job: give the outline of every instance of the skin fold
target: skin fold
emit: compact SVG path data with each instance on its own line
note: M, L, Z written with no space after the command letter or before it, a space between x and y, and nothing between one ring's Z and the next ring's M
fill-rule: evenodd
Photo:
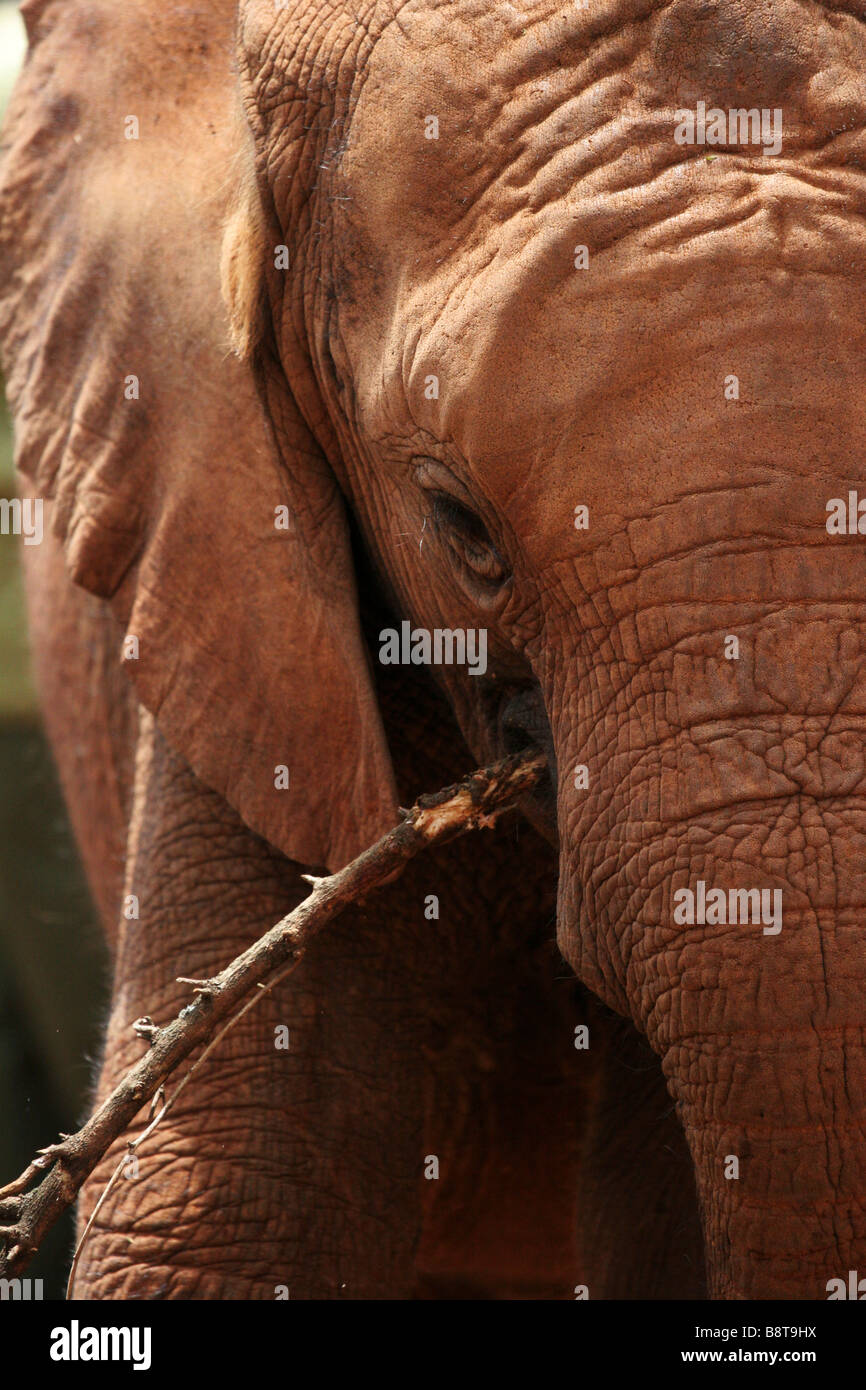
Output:
M495 833L439 851L319 939L298 973L215 1054L96 1225L75 1288L91 1297L350 1297L826 1299L829 1281L866 1268L864 1095L864 536L829 532L827 503L856 491L864 443L862 314L866 39L858 3L602 0L591 5L226 3L183 9L41 2L25 4L32 51L6 121L0 322L23 487L50 500L50 536L28 555L31 626L50 730L81 847L114 947L114 992L99 1093L140 1053L131 1019L168 1016L185 998L174 977L211 972L301 898L303 870L339 867L394 821L397 805L513 748L537 744L549 757L548 785ZM487 671L379 664L380 631L406 621L421 629L485 629ZM782 146L677 143L677 112L706 108L782 111ZM781 890L783 926L676 919L676 894L701 882L719 890ZM84 1220L117 1156L111 1154L83 1195ZM272 1045L279 1024L291 1030L287 1054Z

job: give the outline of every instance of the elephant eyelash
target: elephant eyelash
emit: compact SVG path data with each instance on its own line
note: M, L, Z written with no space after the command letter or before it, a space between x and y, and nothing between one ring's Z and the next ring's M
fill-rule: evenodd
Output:
M467 506L446 493L437 492L432 494L434 526L438 534L475 578L498 588L508 576L507 567L481 518Z

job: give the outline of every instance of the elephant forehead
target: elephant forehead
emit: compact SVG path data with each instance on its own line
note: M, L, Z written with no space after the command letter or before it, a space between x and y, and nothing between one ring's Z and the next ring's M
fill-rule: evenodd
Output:
M682 112L723 111L727 145L754 161L774 139L739 120L752 111L781 132L780 168L789 156L821 154L820 165L835 168L838 188L863 200L863 180L851 155L866 156L866 33L852 12L861 0L828 8L808 0L780 0L759 7L737 0L607 0L563 5L557 0L459 0L434 7L421 2L401 6L373 44L352 86L348 132L334 162L346 186L347 209L380 247L392 242L420 263L436 263L489 235L489 227L514 219L523 222L554 206L564 221L584 222L597 241L614 239L682 212L684 197L693 192L683 172L707 152L676 138ZM702 183L712 188L721 171L701 169ZM833 137L844 133L845 149L834 159Z
M431 263L473 244L493 222L501 224L510 214L529 215L576 192L584 168L579 141L619 117L624 135L628 119L628 64L621 55L603 72L594 48L587 6L563 6L550 0L523 5L462 0L443 6L406 5L380 35L358 84L338 173L351 202L342 210L379 245L393 244L416 257L429 250ZM652 10L652 4L620 5L608 9Z
M833 192L811 187L795 168L767 174L733 167L708 195L693 172L688 215L700 222L700 231L684 232L685 214L608 242L593 233L587 198L582 221L553 205L491 226L488 237L447 250L422 268L419 256L382 260L363 293L344 295L338 304L339 335L331 335L331 350L352 385L366 431L386 437L399 431L395 400L418 429L455 443L476 470L490 469L510 488L507 467L526 472L526 459L537 461L579 427L597 438L599 415L617 399L651 384L660 397L659 417L671 427L673 395L679 391L680 421L697 418L689 404L722 392L726 375L739 375L751 398L771 402L787 423L802 403L860 414L858 378L866 349L860 304L866 279L866 247L858 230L861 218ZM837 367L843 341L847 346L846 369ZM609 215L598 197L598 219Z
M461 382L479 381L462 366L471 352L496 367L514 406L512 363L530 342L536 365L574 351L584 380L606 379L635 348L635 335L657 332L700 309L683 291L690 283L751 277L752 292L769 269L786 280L801 274L862 277L866 268L861 230L866 204L865 162L866 56L863 27L848 13L831 26L819 5L799 5L797 38L777 22L762 28L749 7L726 0L703 5L632 0L587 5L457 3L448 6L405 5L383 29L356 84L349 127L330 168L338 273L338 314L351 376L370 404L395 372L409 395L412 416L427 376L452 371L459 355ZM784 149L776 156L739 148L712 159L675 139L677 102L694 99L705 78L708 100L747 100L750 80L759 101L784 103ZM705 69L687 55L685 21L690 15L701 31ZM821 135L839 115L841 101L850 107L842 145ZM792 0L760 9L793 24Z

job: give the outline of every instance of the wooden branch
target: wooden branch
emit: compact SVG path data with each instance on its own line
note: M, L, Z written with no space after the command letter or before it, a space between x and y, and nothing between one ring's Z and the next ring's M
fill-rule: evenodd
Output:
M540 753L529 750L473 773L455 786L421 798L397 826L336 874L319 878L304 875L312 890L307 898L211 980L180 980L193 986L193 999L167 1026L159 1027L148 1017L130 1025L150 1047L80 1130L41 1150L19 1177L0 1189L0 1278L21 1276L46 1235L115 1140L122 1135L144 1105L154 1100L175 1068L203 1043L205 1050L128 1150L134 1150L167 1113L193 1074L234 1023L265 994L297 967L309 942L347 907L396 877L418 853L475 829L493 824L498 814L510 809L539 783L547 764ZM100 1199L101 1207L128 1158L125 1154ZM72 1279L83 1242L96 1214L94 1210L73 1262Z

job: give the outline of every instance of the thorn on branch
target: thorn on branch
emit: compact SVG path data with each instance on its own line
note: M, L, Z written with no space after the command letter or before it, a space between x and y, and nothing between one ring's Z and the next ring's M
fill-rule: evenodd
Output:
M138 1036L152 1045L160 1030L159 1026L148 1016L144 1016L134 1021L131 1026L133 1030Z
M320 885L326 882L326 876L317 876L309 874L300 874L301 879L311 885L313 892L317 890Z
M55 1161L66 1159L69 1155L65 1145L70 1136L64 1136L59 1143L54 1143L37 1150L37 1156L33 1161L33 1165L40 1168L45 1168Z

